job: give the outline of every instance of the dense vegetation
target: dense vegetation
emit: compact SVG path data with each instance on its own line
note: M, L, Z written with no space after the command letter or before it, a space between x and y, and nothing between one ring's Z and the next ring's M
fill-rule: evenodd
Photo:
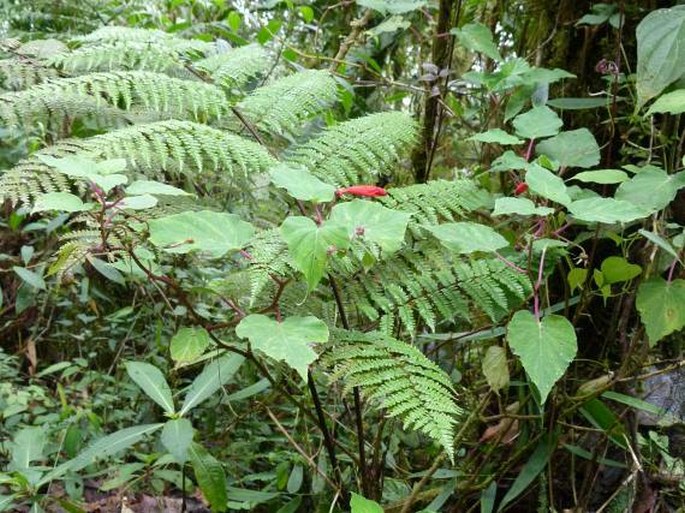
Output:
M685 506L685 350L681 331L685 324L685 129L685 5L633 0L608 3L532 0L406 0L280 1L168 0L6 1L0 4L0 319L1 511L350 511L354 513L426 511L681 511Z

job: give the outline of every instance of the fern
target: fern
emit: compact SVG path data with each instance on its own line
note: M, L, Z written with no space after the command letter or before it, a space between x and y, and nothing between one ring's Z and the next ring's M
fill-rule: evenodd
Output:
M58 157L73 155L99 159L126 158L131 174L140 173L149 178L166 179L166 174L189 177L191 183L201 177L200 172L208 173L207 182L225 190L249 190L249 185L256 174L264 172L275 162L263 147L239 136L193 122L172 120L134 126L85 139L64 140L31 156L0 176L0 201L8 199L14 203L21 202L28 203L39 194L56 191L68 191L71 185L62 174L43 164L37 155L48 155Z
M350 309L363 319L380 323L388 330L393 330L397 321L412 335L416 332L419 319L433 331L439 321L451 321L459 317L464 321L472 321L471 306L483 312L494 322L523 301L531 291L531 285L527 277L496 259L462 260L439 245L427 242L404 250L382 264L375 267L373 272L366 274L360 272L344 279L344 297L351 299Z
M193 63L194 67L208 74L214 82L229 90L245 86L249 80L263 73L271 66L266 52L260 45L251 44L211 56Z
M3 89L16 91L22 90L54 78L58 78L58 70L43 66L39 64L25 59L17 58L0 60L0 84Z
M410 116L399 112L386 112L374 114L339 124L327 130L320 136L297 148L290 157L288 161L303 165L322 180L337 186L343 186L359 183L371 183L377 180L380 174L389 169L398 159L402 151L412 146L416 139L417 125Z
M337 85L332 76L326 71L308 70L284 77L264 87L259 88L240 102L237 107L257 127L261 130L275 134L284 134L293 132L303 121L319 114L332 102L337 99Z
M75 38L76 41L86 44L94 44L120 42L150 42L167 41L177 39L174 35L157 29L149 29L119 26L105 26L89 33Z
M153 117L162 118L175 117L197 119L219 118L226 110L225 96L219 87L201 82L174 78L161 74L138 71L98 73L77 77L60 79L41 84L20 92L0 94L0 119L10 126L18 126L58 116L60 121L66 117L75 118L74 111L81 115L90 113L94 114L120 107L126 110L146 108Z
M322 363L333 370L332 380L343 380L345 393L358 386L368 400L377 400L390 416L401 418L405 428L420 431L443 446L451 460L454 456L453 450L454 428L463 410L454 402L455 392L448 376L416 348L379 332L363 333L351 331L335 331L334 336L335 345L324 355Z

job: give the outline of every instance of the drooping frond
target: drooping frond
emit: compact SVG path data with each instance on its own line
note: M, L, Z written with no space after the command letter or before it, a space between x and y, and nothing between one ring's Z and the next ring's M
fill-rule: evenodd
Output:
M38 63L19 58L12 58L0 60L0 88L15 91L22 90L50 79L59 77L56 69L44 66Z
M463 218L470 212L486 206L490 201L489 194L475 184L472 180L464 179L458 179L453 181L435 180L428 183L389 189L388 195L378 199L386 207L410 213L412 214L411 222L415 231L420 223L433 225L442 222L448 222Z
M170 176L184 177L192 185L197 184L199 190L205 191L213 186L225 190L249 192L252 179L256 174L263 172L273 165L274 160L264 148L256 143L233 134L193 122L173 120L133 126L85 139L64 140L36 154L63 157L69 155L84 156L96 160L102 159L127 158L129 172L133 175L138 173L152 179L166 179ZM8 199L14 202L30 202L32 198L45 192L68 191L71 186L64 176L43 163L35 154L0 176L0 201Z
M252 78L259 75L268 70L271 65L267 53L261 45L251 44L219 53L193 63L194 67L208 74L214 82L229 90L242 87Z
M306 120L321 113L328 105L337 99L337 84L329 72L321 70L308 70L287 76L257 90L238 103L237 107L256 127L266 132L277 134L292 132Z
M78 109L78 101L86 104L80 109L90 113L93 107L96 114L99 107L107 108L118 107L126 110L144 109L157 118L177 117L195 119L219 118L226 110L225 96L221 89L215 86L197 81L177 79L161 74L138 71L97 73L76 77L53 80L19 92L6 93L0 96L0 119L10 126L18 126L58 116L60 120L66 116L73 118L74 114L69 109ZM55 109L55 105L62 98L64 103L63 109Z
M160 30L120 26L105 26L89 33L75 38L75 40L86 44L93 43L116 42L138 42L163 41L177 39L174 35Z
M470 316L474 308L485 313L491 320L496 321L524 300L532 288L527 276L518 272L499 260L486 258L482 259L466 260L435 243L426 241L413 247L407 248L374 268L373 272L367 274L360 272L345 279L343 297L350 301L350 311L369 321L378 322L387 330L392 330L396 322L401 323L410 334L415 334L419 320L433 330L439 322L459 319L472 322Z
M351 331L335 331L334 344L324 355L323 364L333 369L333 379L343 381L346 393L358 386L366 398L378 401L390 416L401 418L405 428L419 431L442 445L449 457L453 459L453 448L454 428L463 410L453 401L455 393L449 376L414 347L379 332L363 333Z
M297 148L289 159L291 162L303 165L322 180L340 187L360 183L372 183L377 180L378 176L396 163L400 155L410 149L416 140L417 124L410 116L400 112L385 112L370 115L338 124L328 129L321 135Z

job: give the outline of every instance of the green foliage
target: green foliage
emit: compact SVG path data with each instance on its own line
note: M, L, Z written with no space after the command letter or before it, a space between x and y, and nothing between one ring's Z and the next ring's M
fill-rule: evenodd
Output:
M414 347L378 332L366 333L340 331L333 334L334 346L326 355L324 363L333 368L333 380L343 380L346 392L358 386L369 400L378 400L382 408L386 409L389 415L400 418L406 428L420 431L441 444L450 457L454 456L453 448L454 426L462 410L455 403L453 386L448 376Z

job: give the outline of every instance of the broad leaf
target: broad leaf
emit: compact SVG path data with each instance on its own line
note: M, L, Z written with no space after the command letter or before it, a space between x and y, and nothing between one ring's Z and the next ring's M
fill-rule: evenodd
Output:
M201 356L210 343L209 335L205 329L200 327L185 327L180 329L172 338L170 344L170 355L176 364L187 363L194 361Z
M479 251L488 252L493 252L509 245L507 240L490 227L480 224L469 222L459 222L455 223L446 223L434 226L425 226L441 243L449 249L463 254L467 254Z
M685 112L685 89L680 89L675 91L665 94L656 100L650 107L646 115L650 115L656 113L662 113L679 114Z
M663 91L669 85L681 78L685 72L685 6L675 6L670 8L654 10L647 15L639 24L636 31L637 45L637 78L638 108Z
M102 275L109 280L121 285L125 285L125 279L121 273L114 267L108 262L98 259L91 255L87 255L86 258L96 271Z
M356 236L372 242L378 245L385 255L399 250L404 240L405 232L411 215L403 212L387 208L377 203L358 199L336 205L332 210L329 222L346 227L349 238Z
M173 414L175 410L171 390L162 372L156 367L150 364L142 362L126 362L126 369L128 374L131 378L149 397L163 408L166 413Z
M378 11L384 14L401 14L417 10L423 7L427 4L427 0L356 0L357 5Z
M176 196L191 195L183 190L173 186L156 181L140 180L141 181L136 181L127 186L126 190L127 194L134 195L157 195Z
M42 486L70 471L77 472L94 463L99 459L104 459L130 447L142 439L144 435L151 433L158 430L164 426L163 422L155 424L146 424L123 429L99 439L92 443L82 452L76 457L58 466L43 477L37 486Z
M493 216L497 216L515 214L526 216L534 215L545 216L554 212L554 208L544 207L538 207L530 200L526 198L503 197L497 199L495 202L495 207L492 214Z
M580 172L568 180L577 180L586 183L609 184L615 184L624 182L630 179L626 172L616 169L604 169L598 170Z
M324 343L328 341L329 334L328 328L324 322L313 316L301 317L288 317L282 323L260 314L253 314L244 318L236 328L236 333L239 337L248 339L253 350L258 350L274 360L283 361L292 368L306 381L308 368L318 357L317 353L311 347L313 343Z
M493 391L497 392L508 386L510 378L507 362L506 350L499 346L494 345L487 348L482 364L482 371L489 385Z
M162 431L161 438L162 443L169 453L172 454L177 461L182 464L188 459L188 450L192 442L194 434L194 430L190 421L184 418L172 419L166 422Z
M528 167L525 177L525 181L529 186L531 191L540 196L561 204L567 206L571 203L571 199L568 193L567 188L562 179L548 170L537 164L533 164Z
M277 187L286 189L290 195L296 199L304 201L321 202L328 202L333 200L335 196L335 187L322 181L313 175L306 169L302 167L292 167L285 165L280 165L271 171L271 181Z
M556 161L563 167L571 167L590 168L600 163L600 150L595 138L589 130L585 128L576 130L562 132L555 136L540 142L536 148L536 154L543 154Z
M222 466L215 458L208 453L204 447L196 443L192 443L188 450L188 455L194 471L196 480L200 488L205 499L208 501L212 511L221 512L227 511L228 507L228 498L226 477Z
M541 403L544 404L553 386L563 375L576 354L577 350L576 335L573 326L565 317L557 315L548 315L538 321L533 314L527 311L517 311L507 326L507 339L512 350L519 358L528 375L540 394Z
M45 211L77 212L87 210L91 208L92 204L84 204L82 200L77 196L73 194L65 192L52 192L38 196L32 210L33 213Z
M603 107L610 105L610 99L606 97L592 98L579 98L568 97L564 98L556 98L548 100L547 105L562 110L579 110Z
M362 496L352 492L350 503L351 513L383 513L383 508L379 504L374 501L367 499Z
M127 196L117 203L117 208L124 210L143 210L157 206L158 200L156 197L149 194L142 194L144 195L131 196Z
M193 251L199 251L211 257L218 258L228 252L242 248L253 237L254 229L252 225L240 219L237 215L210 211L191 211L150 220L148 224L150 229L150 241L155 245L170 253L187 253Z
M669 283L659 277L644 282L639 286L636 301L636 306L647 332L650 344L652 346L671 333L681 330L685 325L685 280L674 280Z
M323 276L328 257L335 252L346 249L349 245L349 235L346 227L332 223L325 223L319 227L308 217L293 216L287 218L281 226L281 235L286 242L295 265L304 275L310 291L315 288Z
M41 460L44 456L43 452L47 439L47 431L42 427L25 427L16 432L13 438L13 442L9 443L9 448L11 455L11 469L16 470L24 470L29 468L32 461Z
M618 283L630 280L638 276L642 273L642 268L638 265L632 264L622 257L616 256L612 256L603 260L601 266L601 270L604 279L604 283L609 284Z
M622 183L614 194L615 199L629 202L643 209L653 212L663 209L674 199L679 189L685 186L685 172L669 175L664 170L654 166L646 166L628 181Z
M502 59L496 43L494 42L492 33L488 27L480 23L469 23L460 28L453 29L449 32L456 35L461 45L469 49L483 54L496 61L501 61Z
M179 413L182 416L218 391L226 383L230 380L240 367L244 361L244 357L240 355L232 353L228 353L209 363L199 375L194 380L187 391L185 399Z
M670 242L662 237L658 234L653 232L649 232L643 229L637 231L643 236L668 253L680 262L682 262L676 250Z
M26 283L35 289L46 290L46 284L42 276L36 272L23 267L13 266L13 271Z
M538 106L525 113L518 115L512 122L518 136L527 139L537 139L552 136L557 134L564 123L555 112L546 106Z
M472 136L467 139L486 143L497 143L503 145L517 145L523 143L523 140L504 131L504 130L498 128L496 129L492 129L485 132L479 133Z
M569 206L569 211L576 219L587 222L597 222L609 224L620 223L627 223L649 216L648 212L627 201L621 201L611 198L590 198L572 202Z

